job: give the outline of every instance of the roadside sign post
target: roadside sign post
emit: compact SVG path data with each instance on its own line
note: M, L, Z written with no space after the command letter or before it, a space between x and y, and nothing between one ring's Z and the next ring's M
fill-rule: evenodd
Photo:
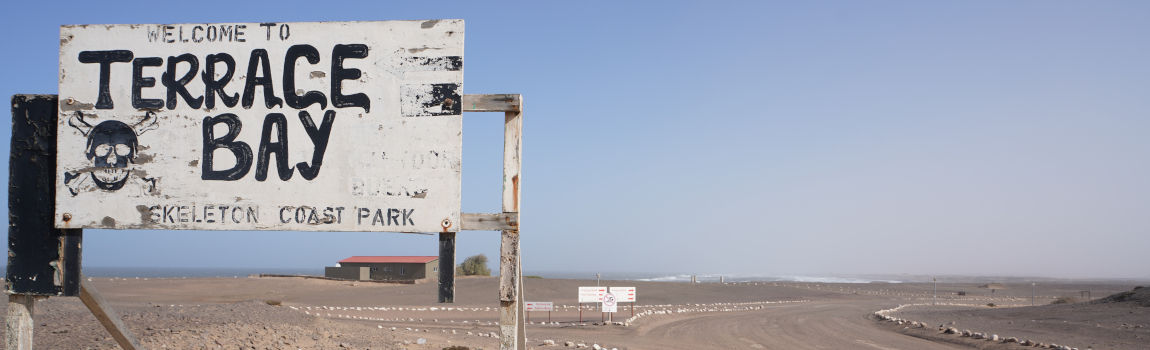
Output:
M609 292L604 295L602 303L602 312L611 315L611 319L613 322L613 313L617 312L617 303L618 301L615 295Z
M636 301L636 287L610 287L609 289L611 293L615 294L618 302L626 302L631 303L631 316L634 317L634 305Z
M548 311L548 322L550 322L550 314L553 309L553 302L525 302L525 309L528 314L528 323L529 321L529 313L532 311Z
M83 229L242 230L438 233L440 258L438 302L454 302L455 236L461 230L501 230L500 285L500 349L526 349L519 232L521 187L522 99L520 95L462 95L464 22L460 20L413 21L105 25L61 26L59 96L14 95L9 204L14 219L9 232L8 292L11 310L26 306L22 317L9 317L8 344L31 344L32 297L80 295L92 312L112 319L102 321L123 349L140 348L130 333L117 335L118 317L89 285L81 284L80 243ZM504 175L501 214L461 213L462 112L504 112ZM43 179L54 179L54 185L43 186Z
M580 313L580 322L584 322L582 320L583 303L598 303L602 301L604 295L607 291L607 287L578 287L578 298Z

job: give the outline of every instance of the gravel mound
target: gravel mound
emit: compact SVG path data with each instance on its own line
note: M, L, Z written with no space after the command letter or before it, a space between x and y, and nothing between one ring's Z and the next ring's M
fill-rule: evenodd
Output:
M1097 303L1130 303L1139 305L1145 307L1150 307L1150 287L1136 287L1131 291L1117 293L1095 301Z

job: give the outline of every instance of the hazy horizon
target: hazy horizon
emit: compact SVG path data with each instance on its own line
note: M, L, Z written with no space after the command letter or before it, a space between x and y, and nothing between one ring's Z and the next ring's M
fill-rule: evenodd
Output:
M300 1L229 3L228 8L138 1L85 2L61 1L48 8L34 2L10 3L1 41L14 52L1 57L0 95L58 93L59 25L113 23L197 23L465 19L466 25L464 94L513 93L523 94L522 259L524 271L671 271L742 274L867 274L1045 276L1052 278L1150 278L1150 270L1141 264L1150 236L1150 24L1150 2L955 2L614 2L392 3L349 1L326 7ZM89 266L239 266L324 267L352 255L439 255L434 234L85 230L82 261ZM501 212L503 118L495 114L464 114L462 212ZM499 233L468 231L458 233L458 259L481 253L498 262ZM11 137L11 123L0 123L0 136Z

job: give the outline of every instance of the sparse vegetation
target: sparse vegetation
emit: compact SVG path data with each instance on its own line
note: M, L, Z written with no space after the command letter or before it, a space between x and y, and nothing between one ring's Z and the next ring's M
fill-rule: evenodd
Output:
M1060 297L1050 303L1053 304L1068 304L1077 303L1079 302L1078 298L1076 298L1071 296L1068 296L1064 297Z
M442 349L444 350L470 350L470 348L463 346L450 346L448 347Z
M988 303L987 306L990 307L996 307L997 305L993 303Z
M523 276L523 278L528 279L533 279L531 278L538 279L543 279L543 277L539 276Z
M275 300L267 300L265 301L267 305L276 306L281 306L281 301Z
M483 253L466 258L456 269L456 275L463 276L490 276L492 271L487 267L488 259Z

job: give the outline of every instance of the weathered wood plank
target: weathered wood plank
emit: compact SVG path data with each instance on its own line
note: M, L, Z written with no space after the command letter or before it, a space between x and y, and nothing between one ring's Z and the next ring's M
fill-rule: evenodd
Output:
M36 296L24 294L10 294L7 309L6 332L6 350L33 350L33 319L35 302Z
M463 103L462 107L464 112L496 112L517 111L521 110L521 96L518 94L466 94L462 96Z
M85 279L81 276L80 282L81 288L80 299L112 336L123 350L144 350L145 348L141 346L134 336L111 307L92 285Z
M527 348L518 346L518 339L526 336L521 330L520 326L524 321L522 314L522 289L520 268L519 235L517 231L505 230L501 235L500 278L500 328L501 338L500 342L502 350L518 350Z
M456 233L448 232L439 233L439 261L438 284L438 303L454 303L455 285L455 275Z
M503 230L501 236L500 279L500 292L501 306L500 315L501 349L526 350L526 334L524 326L524 297L522 287L522 273L520 247L519 222L521 179L522 103L522 97L517 95L519 104L517 110L505 110L504 155L504 178L502 203L504 213L516 213L516 228Z
M486 213L482 214L470 213L462 213L463 225L460 230L487 230L491 231L514 230L518 230L518 213Z
M58 109L58 98L54 95L13 95L12 100L12 132L9 171L8 204L10 221L8 242L9 248L5 290L11 294L74 296L79 294L80 255L82 231L78 229L58 229L54 227L57 157L57 131L56 116Z
M522 111L515 112L505 112L504 174L503 195L503 213L513 212L518 213L520 206L520 195L522 182L521 175L522 121Z

